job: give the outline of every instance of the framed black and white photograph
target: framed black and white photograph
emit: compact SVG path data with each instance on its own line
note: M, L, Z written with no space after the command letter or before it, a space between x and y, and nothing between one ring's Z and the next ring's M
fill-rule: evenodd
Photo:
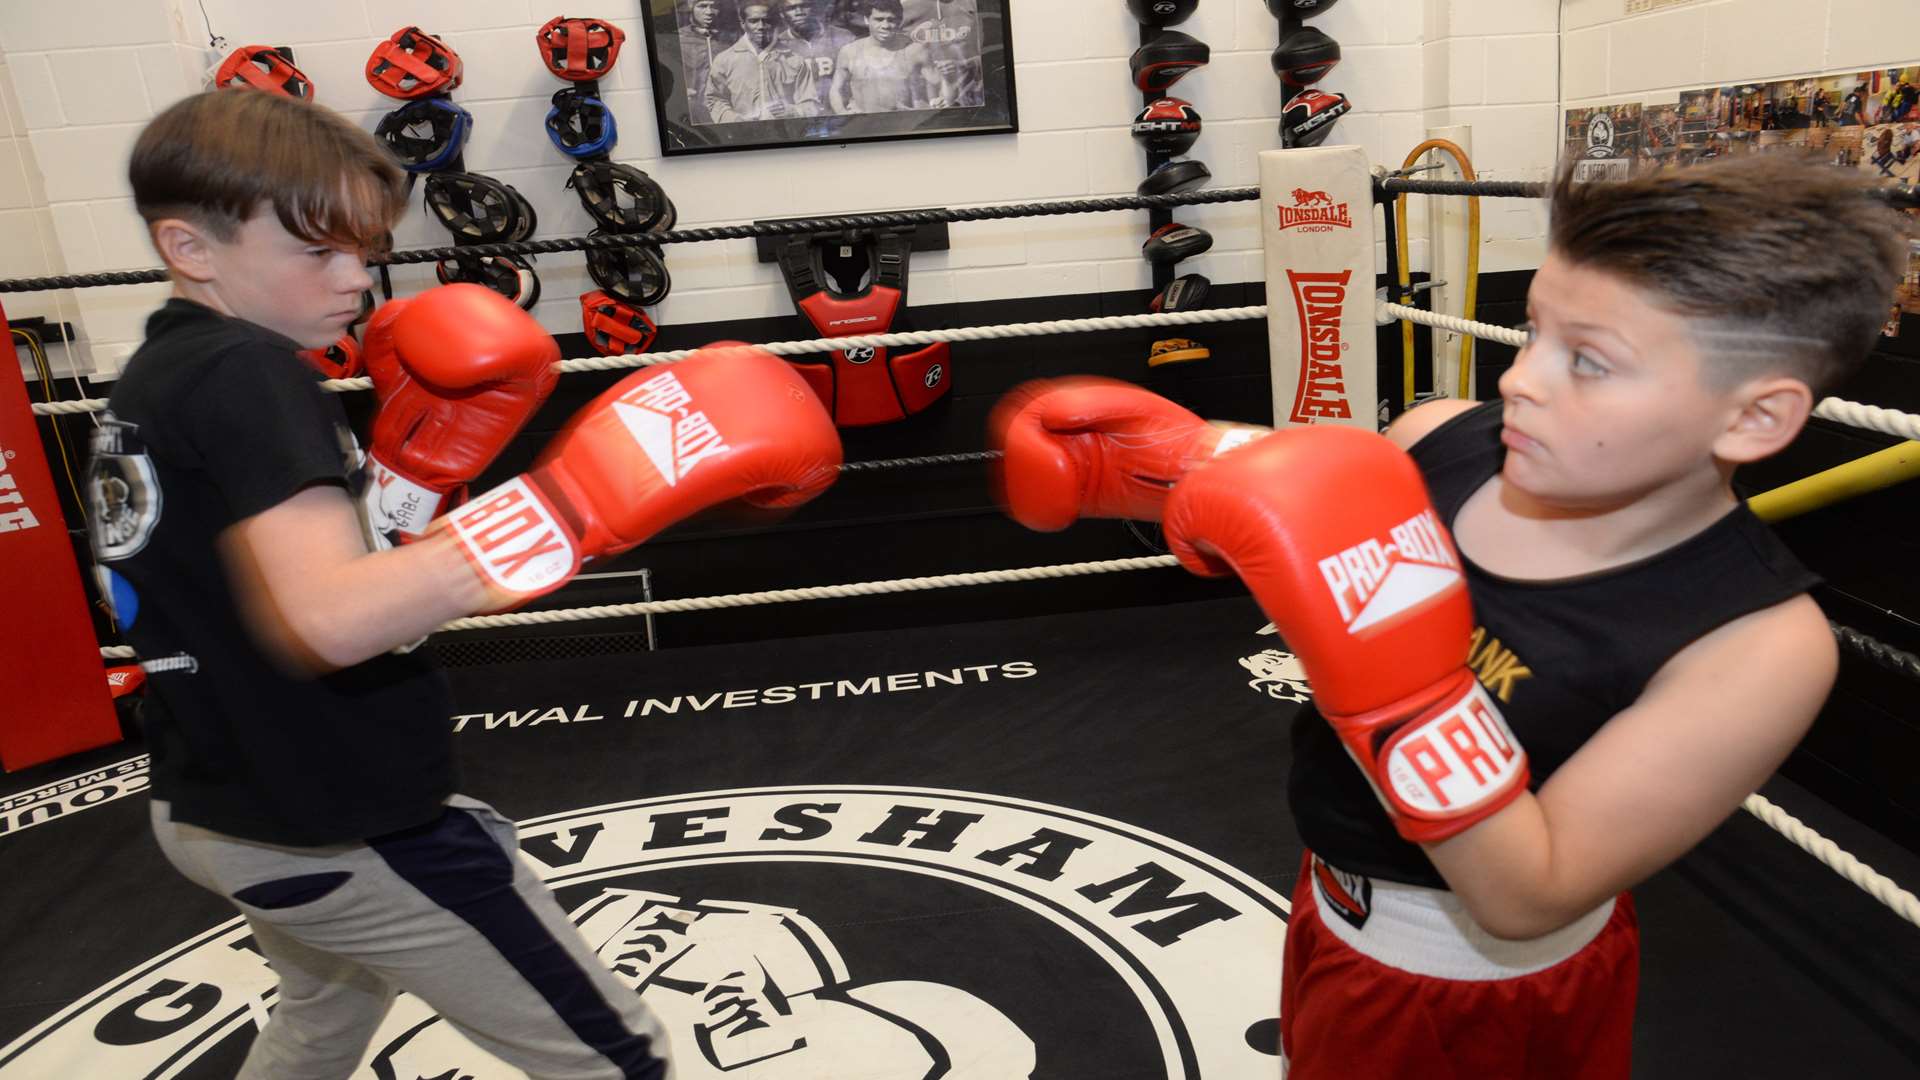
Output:
M646 26L647 50L663 155L668 156L813 144L1005 133L1018 131L1007 0L649 0Z

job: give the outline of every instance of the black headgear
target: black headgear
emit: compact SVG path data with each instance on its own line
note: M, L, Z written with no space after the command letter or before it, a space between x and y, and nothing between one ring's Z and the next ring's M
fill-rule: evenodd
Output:
M602 99L579 86L570 86L555 93L545 124L550 139L558 149L572 157L585 159L603 157L612 151L617 141L617 126L612 112Z
M656 305L666 298L671 288L671 280L659 246L636 237L631 243L616 246L587 248L585 254L590 276L608 295L629 304L642 307ZM590 235L607 235L603 230L596 230Z
M516 255L496 256L476 256L460 255L436 264L436 276L442 285L460 282L480 284L508 298L524 309L531 309L539 300L541 288L539 279L525 258Z
M447 168L460 153L471 130L471 116L467 111L442 95L410 100L388 113L378 122L375 134L409 172L432 172Z
M530 204L509 185L482 174L466 172L437 172L428 174L424 189L425 206L461 243L486 243L524 240L534 227Z
M583 206L603 230L616 232L669 231L677 222L677 211L659 183L643 172L629 165L602 161L585 161L575 167L567 185L576 191Z

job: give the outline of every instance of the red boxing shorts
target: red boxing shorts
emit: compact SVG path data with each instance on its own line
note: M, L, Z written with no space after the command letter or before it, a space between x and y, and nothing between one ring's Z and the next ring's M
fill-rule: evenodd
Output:
M1515 942L1494 938L1471 921L1458 898L1449 892L1372 879L1336 870L1308 852L1294 893L1283 962L1281 1034L1290 1080L1529 1078L1564 1080L1625 1080L1629 1074L1632 1023L1638 982L1638 926L1630 895L1625 893L1564 928L1539 939Z

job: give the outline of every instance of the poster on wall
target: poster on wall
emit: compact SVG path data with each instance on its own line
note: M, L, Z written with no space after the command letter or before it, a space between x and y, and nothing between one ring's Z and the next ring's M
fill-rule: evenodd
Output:
M1016 132L1018 128L1007 0L649 0L645 31L662 154L670 156L803 145Z
M1836 166L1860 169L1885 182L1920 186L1920 64L1798 79L1697 89L1679 93L1675 99L1568 109L1562 139L1576 179L1616 179L1729 155L1783 151L1816 153ZM1920 247L1916 245L1885 332L1897 335L1902 314L1920 314Z

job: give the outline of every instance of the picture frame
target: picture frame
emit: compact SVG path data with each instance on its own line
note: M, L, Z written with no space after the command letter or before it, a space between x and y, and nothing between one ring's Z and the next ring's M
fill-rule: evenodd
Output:
M1008 0L647 0L643 25L663 157L808 145L1013 133L1019 131Z

